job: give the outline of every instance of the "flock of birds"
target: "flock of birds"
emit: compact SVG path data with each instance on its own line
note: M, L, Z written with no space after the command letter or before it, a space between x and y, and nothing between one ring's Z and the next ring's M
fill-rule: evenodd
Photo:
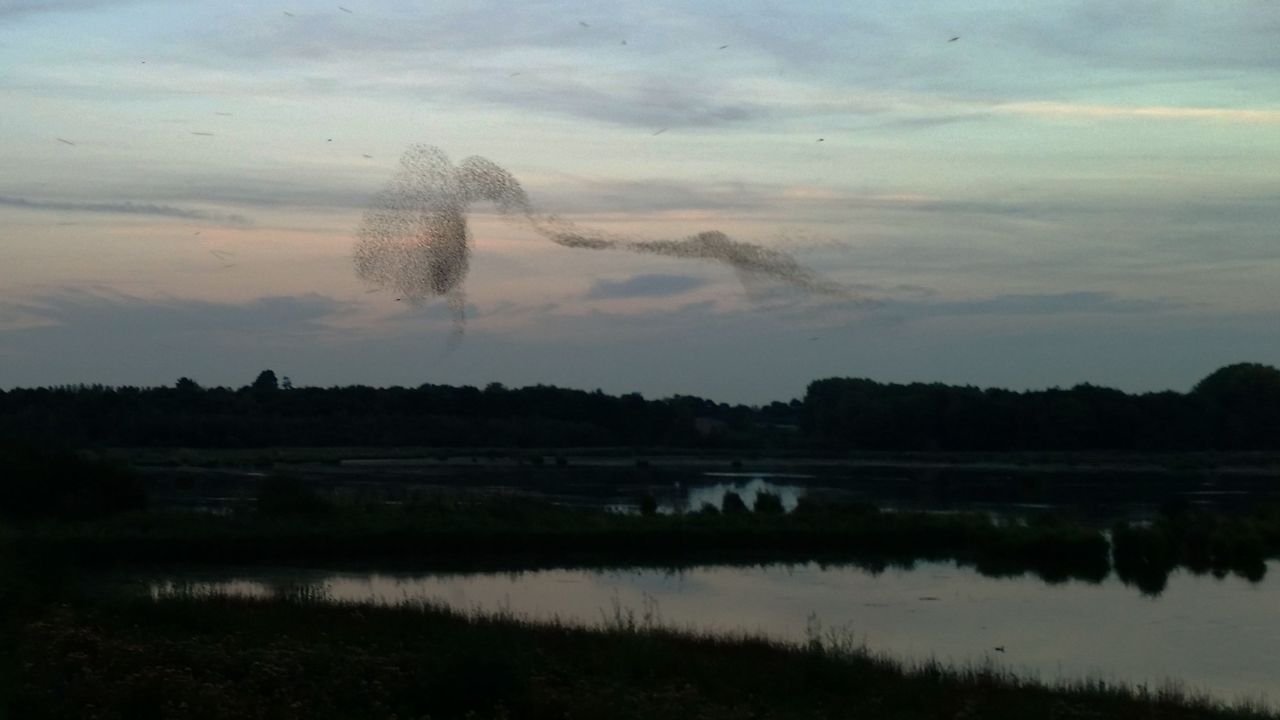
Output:
M516 179L503 168L481 157L469 157L455 168L442 150L424 145L413 145L401 156L399 170L364 215L353 256L358 277L375 286L367 292L390 289L396 290L395 302L407 299L415 305L435 296L445 297L454 319L453 339L461 338L465 327L463 282L468 272L471 247L466 215L471 204L483 200L492 202L504 215L522 223L547 240L567 248L618 251L715 262L729 266L749 290L765 281L870 305L843 286L822 280L785 252L731 239L715 229L675 240L647 240L587 231L565 220L536 212ZM225 268L235 267L233 252L213 249L208 252ZM213 137L213 131L190 131L194 136ZM57 136L56 141L74 147L74 141ZM651 135L663 135L670 129L663 126ZM348 7L336 6L342 13L355 14ZM592 25L579 19L580 27L590 29ZM232 116L229 112L217 111L215 116ZM731 46L725 43L716 49L722 52ZM951 36L948 42L958 42L959 36ZM284 16L297 17L286 10Z
M395 290L397 297L418 305L434 297L445 297L453 318L453 343L460 339L465 329L465 298L463 285L468 273L472 248L467 218L471 205L484 200L493 204L503 216L519 222L546 240L566 248L600 251L618 251L688 260L716 262L730 267L749 291L767 284L778 284L863 305L874 304L843 285L824 280L783 251L732 239L716 229L677 239L651 240L589 230L553 215L538 213L515 176L495 163L479 156L468 157L455 166L441 149L426 145L413 145L401 157L399 170L365 213L353 255L357 276L372 286Z

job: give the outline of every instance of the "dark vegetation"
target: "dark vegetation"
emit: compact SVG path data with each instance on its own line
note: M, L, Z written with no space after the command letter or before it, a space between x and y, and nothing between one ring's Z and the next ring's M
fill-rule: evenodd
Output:
M688 566L704 563L822 562L853 563L875 569L927 559L953 559L992 574L1034 572L1051 582L1073 578L1099 582L1109 572L1108 544L1099 530L1049 521L1027 524L998 522L983 514L883 513L867 505L801 506L789 515L767 499L753 511L739 501L740 509L706 513L621 515L590 509L564 507L522 498L497 498L467 494L429 495L401 506L333 504L285 477L264 483L258 510L221 516L176 511L126 514L96 521L23 524L14 541L18 553L55 565L120 566L155 563L246 564L394 564L423 569L471 570L569 566Z
M27 518L86 519L146 508L146 494L142 480L126 465L62 449L8 443L0 445L0 518Z
M1019 718L1250 718L1275 717L1263 709L1227 705L1173 689L1151 690L1098 681L1083 681L1050 687L987 668L947 669L932 663L906 667L868 654L848 639L815 633L807 645L784 645L757 638L698 636L655 628L623 609L595 630L553 624L531 624L512 617L475 617L423 606L380 608L327 605L296 597L262 601L181 597L159 601L69 603L50 608L13 637L22 662L15 671L12 705L14 716L32 720L94 717L103 720L191 719L484 718Z
M804 398L756 407L724 404L686 395L650 401L635 393L619 396L542 386L511 389L495 383L483 389L425 384L418 387L286 387L268 370L242 389L204 388L184 377L172 388L77 386L0 391L0 436L83 447L306 447L369 446L577 448L610 447L731 448L820 452L859 450L922 451L1101 451L1280 450L1280 370L1244 362L1214 371L1188 392L1132 394L1090 385L1026 392L930 384L886 384L864 379L825 379L811 383Z
M760 492L750 508L737 493L726 493L721 507L707 506L676 514L660 514L653 495L641 496L638 515L621 515L595 509L563 506L519 495L505 496L463 488L411 490L400 504L386 504L377 496L337 496L286 472L275 472L258 482L253 502L225 514L147 508L143 484L129 467L88 454L17 446L0 447L4 481L0 485L0 548L52 567L119 566L154 563L403 565L423 569L469 570L577 566L688 566L707 563L823 562L855 564L872 569L924 560L953 560L993 575L1033 573L1050 582L1074 579L1096 582L1105 578L1114 566L1121 580L1158 595L1174 568L1262 579L1267 557L1280 557L1280 508L1262 508L1236 515L1213 514L1173 502L1151 524L1116 524L1110 544L1100 530L1049 513L1022 519L996 519L982 513L883 512L869 504L802 499L796 510L787 513L779 496Z
M651 494L641 497L637 516L563 507L523 498L436 492L393 506L337 497L281 471L259 482L252 505L224 516L148 508L145 483L102 447L192 448L253 448L271 464L282 443L322 454L340 446L435 448L429 454L444 463L462 447L506 448L534 473L571 465L565 453L535 454L529 448L593 449L684 447L741 463L759 451L838 455L852 451L1015 452L1263 451L1280 449L1280 372L1247 363L1217 370L1188 393L1131 395L1092 386L1026 393L839 379L813 382L804 399L754 408L683 397L655 401L551 388L292 388L265 372L245 389L202 388L190 380L158 389L87 387L0 391L0 637L0 717L44 718L399 717L1021 717L1029 716L1258 717L1260 713L1179 695L1085 683L1051 689L991 671L901 667L842 645L779 646L762 640L695 637L637 626L633 616L619 615L604 632L468 617L430 608L357 609L284 598L265 602L186 598L150 602L84 599L76 577L86 568L173 563L413 566L425 570L819 561L877 569L924 559L957 561L994 575L1033 573L1048 581L1101 581L1114 568L1122 581L1157 595L1174 569L1261 579L1267 558L1280 556L1280 509L1224 517L1174 503L1150 524L1118 524L1111 535L1051 515L1007 522L979 514L884 513L869 505L805 502L788 514L776 495L759 494L750 508L739 495L685 514L661 515ZM658 473L638 452L627 472Z
M1125 582L1136 585L1146 593L1155 595L1163 591L1169 574L1174 568L1184 567L1198 574L1211 573L1220 577L1231 572L1254 581L1261 580L1266 573L1265 558L1280 556L1280 509L1273 507L1262 508L1250 516L1229 518L1193 510L1184 504L1177 504L1166 508L1157 520L1146 526L1119 525L1113 530L1114 558L1117 573Z
M532 624L508 617L465 617L439 609L333 607L290 596L270 601L182 598L151 602L84 598L75 579L88 566L164 563L376 564L459 570L584 565L798 562L853 563L873 571L922 559L953 559L988 574L1035 573L1047 581L1103 579L1111 569L1102 533L1048 516L1027 522L997 522L985 515L887 513L870 506L805 503L785 514L776 495L760 494L751 508L740 500L727 512L621 515L462 492L424 495L398 507L337 501L293 477L278 474L261 482L255 508L226 516L140 509L103 500L94 512L11 514L0 535L0 710L20 718L669 717L1022 717L1047 707L1061 717L1270 717L1264 712L1170 691L1134 690L1093 681L1048 688L1000 671L899 665L869 656L847 642L791 647L756 639L687 636L651 627L620 611L601 632ZM1261 561L1248 553L1276 553L1280 515L1229 519L1172 507L1151 527L1117 527L1116 567L1122 578L1157 593L1171 568L1182 564L1198 571L1254 573ZM44 497L53 509L64 507L57 480L92 489L95 470L129 471L80 457L85 474L56 475ZM1130 549L1142 543L1135 572Z

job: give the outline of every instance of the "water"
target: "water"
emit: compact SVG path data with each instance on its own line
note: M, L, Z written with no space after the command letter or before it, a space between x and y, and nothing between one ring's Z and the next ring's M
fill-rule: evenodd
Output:
M1150 520L1166 502L1179 502L1209 510L1233 514L1252 512L1259 504L1280 501L1273 476L1222 472L1182 473L1167 471L1081 471L993 466L944 467L915 464L881 465L825 463L810 461L749 463L687 459L658 461L643 468L629 457L572 458L562 467L552 459L535 466L510 460L461 457L350 461L339 464L303 463L276 468L307 482L311 487L340 501L400 502L423 492L475 492L534 497L562 504L638 513L640 497L654 497L660 512L695 511L705 502L719 507L727 491L737 492L750 507L758 491L765 490L779 495L788 509L803 497L818 502L867 502L886 509L937 511L977 511L1012 517L1027 517L1052 512L1104 528L1119 520ZM251 508L263 472L245 468L146 468L149 492L155 506L231 510Z
M348 573L292 570L257 570L209 575L186 573L151 578L144 582L154 597L180 590L264 597L303 589L329 599L380 604L430 600L462 611L509 612L535 619L558 619L596 625L622 610L672 626L727 633L761 633L784 640L805 641L816 623L894 657L909 660L936 659L950 664L991 663L1047 681L1088 676L1158 686L1171 679L1227 699L1244 697L1280 700L1280 677L1273 668L1280 646L1280 582L1271 579L1254 585L1237 577L1216 578L1175 571L1161 597L1147 597L1112 576L1103 582L1050 585L1030 577L993 579L950 563L920 563L911 569L893 568L877 573L852 567L821 567L814 564L756 567L705 566L674 573L655 569L615 571L553 570L513 573L445 574Z

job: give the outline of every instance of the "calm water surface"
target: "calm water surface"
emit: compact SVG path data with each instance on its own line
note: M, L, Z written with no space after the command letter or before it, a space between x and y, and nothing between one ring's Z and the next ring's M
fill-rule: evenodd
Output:
M633 611L639 621L648 610L667 625L723 632L757 632L781 639L805 641L811 618L899 659L936 659L950 663L992 663L1046 680L1087 676L1157 685L1172 678L1224 698L1251 697L1280 701L1280 581L1280 564L1269 563L1268 579L1255 585L1234 576L1221 579L1176 571L1162 596L1150 598L1112 577L1097 585L1073 582L1053 586L1031 577L996 579L947 563L920 563L911 569L893 568L877 574L853 567L823 568L813 564L748 568L709 566L674 572L652 569L616 571L552 570L505 574L427 574L355 573L260 569L211 575L180 573L144 580L154 597L181 589L265 597L303 587L335 600L377 603L430 600L461 610L507 611L537 619L554 618L597 625L620 609Z

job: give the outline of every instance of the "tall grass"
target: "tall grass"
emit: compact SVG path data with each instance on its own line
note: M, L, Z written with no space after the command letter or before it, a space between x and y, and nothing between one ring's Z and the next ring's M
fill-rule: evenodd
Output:
M655 605L634 611L618 606L594 628L532 622L508 613L500 617L452 611L425 603L379 608L326 604L302 596L264 600L176 597L160 601L60 605L20 630L15 648L21 660L11 709L24 718L102 717L264 718L433 717L805 718L830 717L924 718L951 717L1025 718L1029 717L1276 718L1260 703L1229 703L1176 686L1150 688L1092 679L1046 683L987 665L948 667L935 662L903 663L868 651L847 633L815 627L808 642L788 643L746 634L727 636L666 627Z

